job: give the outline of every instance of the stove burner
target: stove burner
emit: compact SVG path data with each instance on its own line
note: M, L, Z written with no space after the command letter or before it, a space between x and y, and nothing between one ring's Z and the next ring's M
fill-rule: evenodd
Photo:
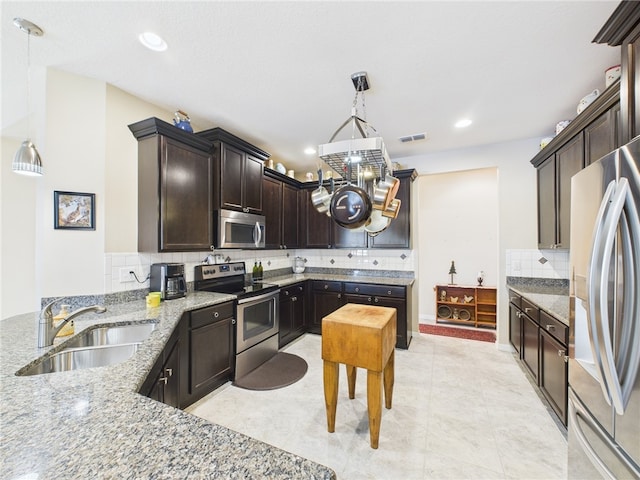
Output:
M244 263L240 262L232 263L208 265L199 265L195 266L194 274L195 282L195 290L212 292L233 294L240 298L245 298L262 294L277 290L280 286L263 282L254 282L250 280L245 280L245 275L246 271Z

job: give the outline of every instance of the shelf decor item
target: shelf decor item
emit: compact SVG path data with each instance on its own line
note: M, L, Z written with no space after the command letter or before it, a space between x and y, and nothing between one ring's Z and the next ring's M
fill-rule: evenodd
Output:
M482 284L484 280L484 273L483 271L479 271L477 276L478 286L482 286Z
M456 270L455 265L453 260L451 263L451 265L449 271L449 275L451 275L451 280L450 284L454 286L454 282L453 275L457 273Z
M95 194L91 193L65 192L63 191L54 191L54 229L61 229L86 230L95 230Z

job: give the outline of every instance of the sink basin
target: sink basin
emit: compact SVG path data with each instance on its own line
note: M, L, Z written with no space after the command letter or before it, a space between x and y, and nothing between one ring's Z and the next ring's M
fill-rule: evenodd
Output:
M147 339L156 327L158 323L149 322L147 323L109 326L92 328L84 331L79 334L65 343L65 349L98 346L140 343Z
M16 375L25 376L90 368L111 365L119 363L124 361L131 357L137 350L140 343L125 344L105 346L98 346L63 350L47 358L25 370L25 368L17 372Z

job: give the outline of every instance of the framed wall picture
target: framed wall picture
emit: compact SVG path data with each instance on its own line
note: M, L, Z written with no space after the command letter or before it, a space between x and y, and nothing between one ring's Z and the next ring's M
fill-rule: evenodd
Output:
M95 194L89 193L54 191L54 229L95 230Z

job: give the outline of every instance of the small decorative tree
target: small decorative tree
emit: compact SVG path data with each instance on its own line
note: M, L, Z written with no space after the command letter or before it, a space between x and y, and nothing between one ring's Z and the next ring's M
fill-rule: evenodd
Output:
M451 280L450 284L454 285L453 275L457 273L456 270L455 265L453 260L450 267L449 273L451 276Z

